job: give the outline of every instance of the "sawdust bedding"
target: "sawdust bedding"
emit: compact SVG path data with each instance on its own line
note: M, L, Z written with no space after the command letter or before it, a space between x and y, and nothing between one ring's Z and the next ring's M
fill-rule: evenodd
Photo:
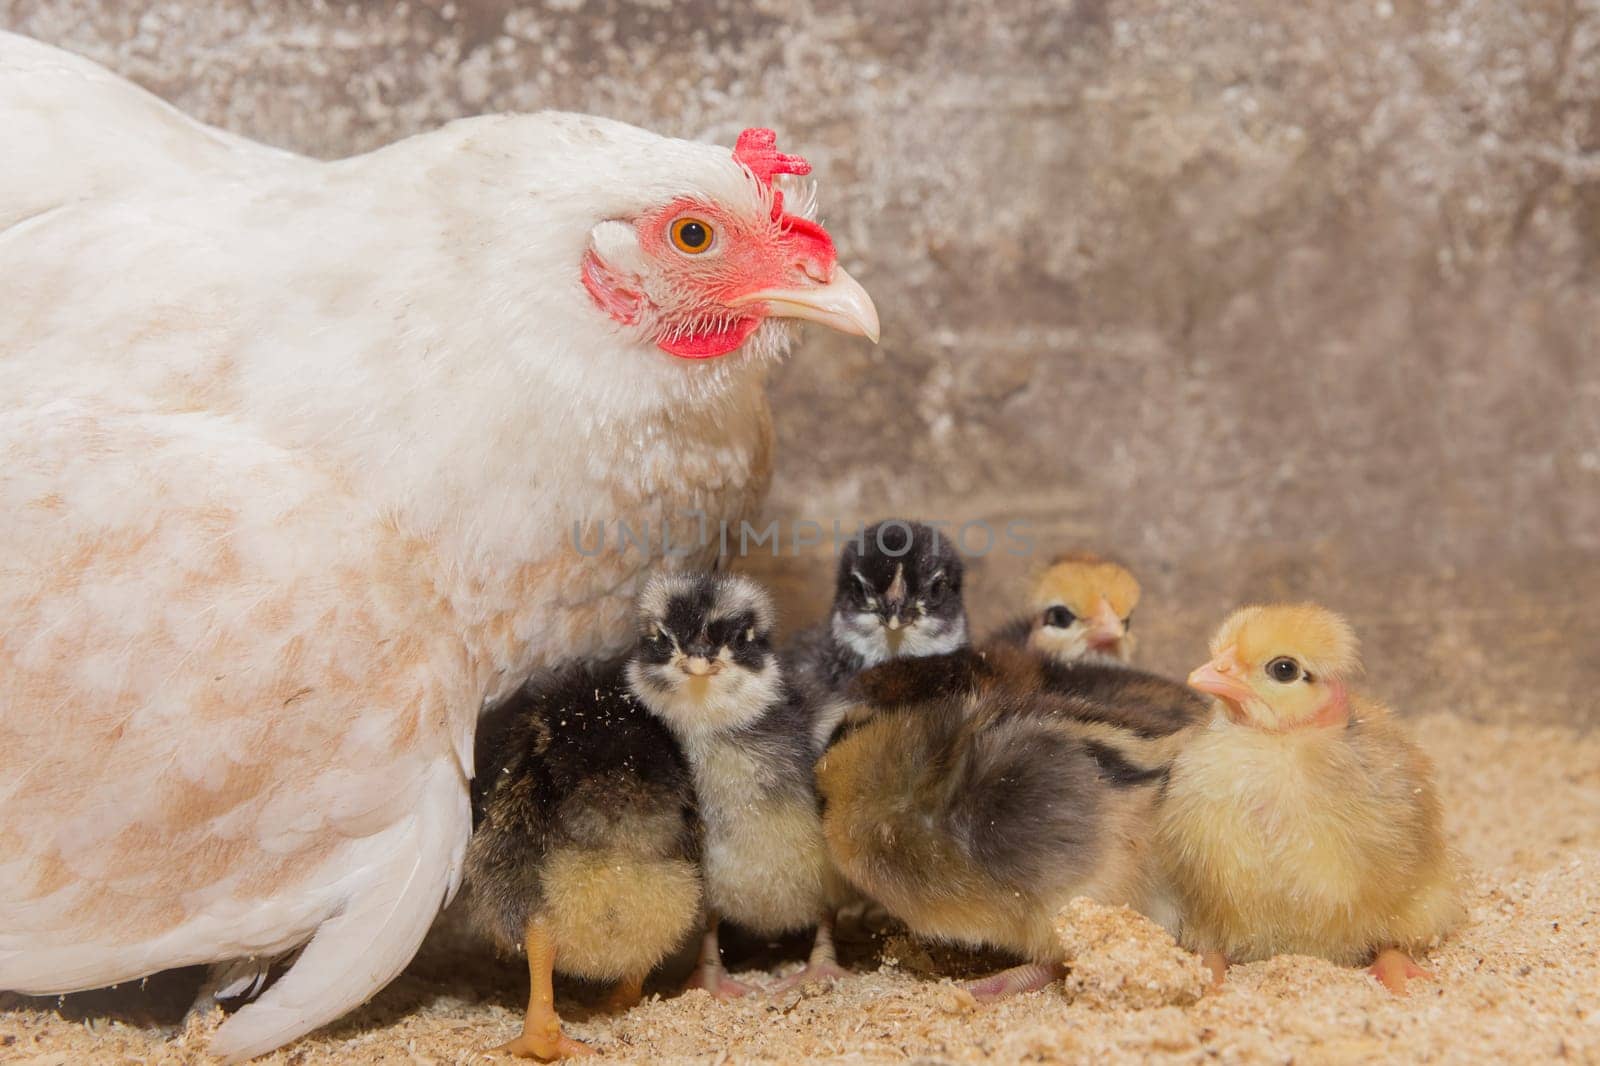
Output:
M1600 738L1560 729L1495 726L1439 714L1414 722L1416 734L1435 759L1452 836L1473 867L1470 925L1424 960L1435 976L1402 1001L1389 995L1364 973L1299 956L1234 967L1221 992L1207 992L1199 964L1138 915L1083 903L1063 914L1058 929L1079 960L1066 982L992 1006L979 1006L951 980L996 963L923 944L865 918L842 942L843 959L861 975L837 986L723 1004L703 994L656 995L621 1017L594 1013L597 991L570 987L564 1007L570 1034L604 1053L595 1062L705 1063L770 1062L1101 1062L1348 1063L1380 1061L1600 1063ZM451 1064L496 1061L484 1051L518 1031L527 978L516 960L496 960L446 927L438 931L406 974L353 1017L259 1061L272 1064ZM43 1001L15 1001L0 1012L0 1062L44 1066L114 1063L199 1064L211 1061L202 1049L220 1011L175 1028L196 978L192 975L155 978L143 986Z

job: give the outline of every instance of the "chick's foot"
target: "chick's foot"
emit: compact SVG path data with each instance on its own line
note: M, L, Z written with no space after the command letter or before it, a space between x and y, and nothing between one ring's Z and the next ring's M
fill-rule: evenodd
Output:
M980 1002L994 1002L1020 993L1041 989L1063 976L1064 966L1031 963L1014 967L964 985L967 991Z
M803 970L780 981L772 989L773 994L780 994L808 984L830 984L852 976L850 972L833 960L808 963Z
M1419 965L1404 952L1391 948L1379 952L1368 971L1393 994L1403 997L1408 995L1408 982L1413 979L1431 979L1433 975Z
M493 1049L495 1052L521 1058L549 1062L561 1059L595 1055L596 1051L585 1044L565 1036L557 1023L553 1035L546 1033L535 1035L526 1030L518 1037Z
M733 979L722 966L710 967L701 964L684 985L684 991L703 989L719 1000L724 1001L740 998L758 991L756 987Z

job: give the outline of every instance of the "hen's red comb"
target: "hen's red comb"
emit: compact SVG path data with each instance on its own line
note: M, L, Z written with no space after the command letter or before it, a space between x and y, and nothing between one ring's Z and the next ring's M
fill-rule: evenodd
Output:
M738 138L733 153L735 160L745 166L764 184L770 186L775 175L781 174L806 175L812 170L809 162L800 156L781 153L776 148L776 134L772 129L750 128L743 131Z
M779 152L776 147L776 135L773 130L764 128L748 128L739 135L733 153L733 158L752 172L756 179L773 192L773 219L782 217L782 193L773 187L773 177L780 174L808 175L812 167L804 157Z

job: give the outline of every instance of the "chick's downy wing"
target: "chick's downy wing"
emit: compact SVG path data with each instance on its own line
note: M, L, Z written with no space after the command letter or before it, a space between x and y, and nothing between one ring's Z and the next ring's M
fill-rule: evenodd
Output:
M426 579L426 550L362 509L312 464L213 414L119 411L102 401L61 399L0 409L0 506L8 516L0 531L0 826L0 989L44 993L96 987L168 967L284 951L317 936L286 977L227 1024L217 1045L224 1053L249 1054L341 1014L387 982L408 959L459 872L469 821L466 797L472 715L465 655Z
M1447 843L1442 806L1434 782L1433 763L1385 708L1364 704L1360 727L1352 731L1352 748L1365 771L1374 804L1374 838L1381 842L1381 860L1373 863L1386 934L1403 947L1415 950L1454 930L1465 919L1461 859Z

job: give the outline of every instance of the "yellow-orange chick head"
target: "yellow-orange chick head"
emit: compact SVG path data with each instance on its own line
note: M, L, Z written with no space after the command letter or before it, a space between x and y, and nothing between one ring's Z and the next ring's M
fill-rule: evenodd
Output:
M1086 553L1059 557L1037 580L1031 601L1034 620L1029 639L1031 647L1062 662L1099 658L1127 662L1134 651L1134 639L1130 631L1131 615L1140 598L1140 586L1131 573L1121 565Z
M1192 672L1187 681L1192 687L1217 697L1232 720L1274 732L1307 726L1342 724L1347 718L1345 683L1359 668L1356 639L1345 619L1315 604L1247 606L1232 613L1211 639L1211 660Z

